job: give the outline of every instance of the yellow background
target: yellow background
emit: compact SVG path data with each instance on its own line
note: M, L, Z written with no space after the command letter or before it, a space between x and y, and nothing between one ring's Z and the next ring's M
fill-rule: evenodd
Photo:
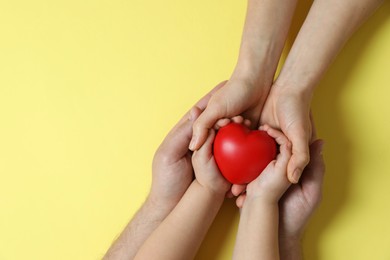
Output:
M236 62L247 1L228 0L222 1L182 1L108 0L12 1L0 0L0 259L99 259L142 203L147 194L151 180L151 161L155 150L171 127L195 101L219 82L229 77ZM304 245L305 259L390 259L390 202L390 147L390 72L390 2L386 3L351 39L319 85L313 103L314 113L320 136L326 140L325 153L327 168L323 203L308 227ZM224 205L196 259L230 259L239 216L231 200ZM300 2L287 49L310 4L308 0Z

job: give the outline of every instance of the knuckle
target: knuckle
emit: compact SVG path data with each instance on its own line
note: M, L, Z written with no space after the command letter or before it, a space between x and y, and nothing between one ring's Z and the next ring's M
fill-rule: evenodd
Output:
M171 162L171 157L165 153L161 151L157 151L153 159L153 163L156 164L169 165Z

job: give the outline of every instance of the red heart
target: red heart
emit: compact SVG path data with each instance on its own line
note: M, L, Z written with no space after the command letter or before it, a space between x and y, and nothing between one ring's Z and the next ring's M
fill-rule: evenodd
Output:
M230 182L234 184L245 184L250 182L260 175L260 174L270 162L276 158L277 148L275 140L264 131L258 130L252 130L241 124L231 123L226 126L221 128L215 137L213 149L215 160L223 176Z

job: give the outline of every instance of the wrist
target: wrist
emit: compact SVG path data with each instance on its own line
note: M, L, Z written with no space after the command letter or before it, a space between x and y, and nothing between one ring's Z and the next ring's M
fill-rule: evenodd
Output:
M279 54L275 52L274 44L270 41L263 40L261 43L257 43L256 46L260 46L255 48L242 46L239 55L235 68L232 74L231 79L239 79L244 80L256 86L267 87L269 88L272 84L276 70L279 58Z
M275 72L276 71L267 66L266 61L262 62L250 61L252 60L241 61L239 60L229 80L236 80L243 81L247 83L246 85L251 86L255 88L269 89L272 85L274 77Z
M197 179L195 179L192 185L194 185L198 187L203 193L215 200L218 201L220 200L223 201L225 197L227 191L226 191L223 189L221 189L210 187L206 185L201 184Z
M247 207L258 207L265 208L278 207L278 200L265 195L252 195L247 193L247 197L246 197L244 206L247 205Z
M161 220L161 221L167 217L177 204L178 202L160 200L159 197L154 195L155 194L150 193L145 201L144 205L142 206L145 210L150 211L150 212L156 220Z
M293 92L308 96L312 96L316 86L319 79L314 73L307 71L301 74L299 69L294 69L294 67L287 66L285 65L282 70L280 74L273 84L273 88L276 88L277 90L284 91Z

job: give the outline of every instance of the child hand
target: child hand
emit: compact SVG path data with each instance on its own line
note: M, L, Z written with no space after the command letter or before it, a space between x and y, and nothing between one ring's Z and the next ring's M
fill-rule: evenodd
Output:
M266 131L269 135L275 139L280 148L279 147L280 152L275 160L271 162L257 178L246 186L238 185L233 190L233 194L238 195L246 189L246 194L242 194L238 197L236 202L237 206L242 207L247 196L251 198L259 198L268 203L277 203L281 197L291 184L287 177L287 166L291 156L291 143L283 133L266 125L259 129Z
M210 129L206 142L202 146L199 150L195 151L192 156L192 162L195 174L196 180L205 188L214 193L221 194L226 194L226 192L230 190L231 185L221 174L215 161L214 157L212 153L213 146L213 142L215 137L215 129Z

